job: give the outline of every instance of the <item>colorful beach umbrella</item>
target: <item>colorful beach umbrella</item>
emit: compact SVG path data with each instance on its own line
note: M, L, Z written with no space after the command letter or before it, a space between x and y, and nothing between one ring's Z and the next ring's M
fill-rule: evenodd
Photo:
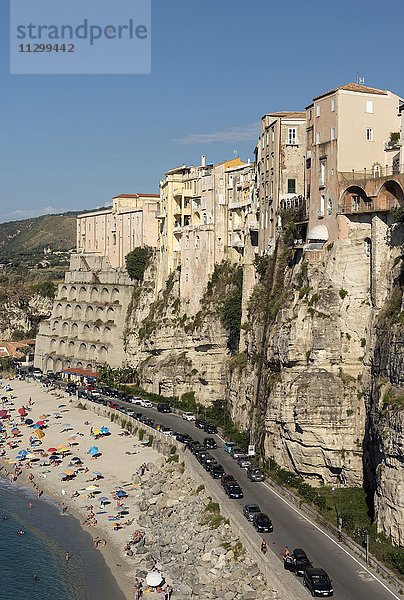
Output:
M36 422L36 426L37 425L41 427L46 424L45 423L43 420L40 420Z
M29 419L25 419L25 424L27 425L31 425L33 424L33 420L28 418Z
M91 485L85 488L88 491L94 491L98 489L98 486L96 485Z
M45 437L45 433L40 429L37 429L35 433L35 435L36 435L38 439L43 439L41 438Z
M49 448L48 448L47 452L52 453L53 453L57 452L57 448L51 447Z
M4 418L8 416L8 414L7 410L0 410L0 418Z
M99 453L99 448L97 446L93 446L88 450L88 454L92 455L93 456Z
M74 471L70 469L68 469L64 471L64 474L68 476L72 476L75 475Z
M101 426L100 432L105 435L105 434L109 433L109 428L105 426L103 426L102 428Z
M22 407L18 409L18 413L22 416L26 416L27 414L26 408Z
M116 492L116 496L119 498L127 497L128 494L123 490L119 490Z

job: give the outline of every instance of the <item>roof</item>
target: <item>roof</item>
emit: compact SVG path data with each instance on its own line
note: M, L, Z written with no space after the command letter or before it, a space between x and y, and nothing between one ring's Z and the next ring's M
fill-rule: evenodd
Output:
M35 345L35 340L30 339L28 340L22 340L17 342L5 341L0 341L0 357L3 358L8 358L8 357L17 359L25 357L25 353L20 351L22 349L26 349L30 347Z
M305 112L297 111L281 111L279 112L273 112L267 113L263 116L277 117L284 118L300 118L304 119L305 117Z
M317 225L310 229L310 230L307 236L308 241L327 241L329 236L327 227L324 225Z
M134 194L120 194L116 196L113 197L113 199L126 198L143 198L141 197L150 198L159 198L159 194L145 194L138 193Z
M62 371L65 373L87 377L97 378L99 374L95 372L90 369L74 368L67 368Z
M354 92L371 94L380 95L387 95L387 91L374 88L366 86L361 84L355 83L348 83L333 89L314 98L314 101L322 98L341 90Z

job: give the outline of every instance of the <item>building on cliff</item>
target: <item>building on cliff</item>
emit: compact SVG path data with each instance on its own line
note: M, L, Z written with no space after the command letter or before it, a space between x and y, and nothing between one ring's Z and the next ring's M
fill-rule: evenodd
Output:
M159 194L122 194L113 198L112 207L105 209L78 215L77 222L77 252L95 256L107 257L112 268L123 268L126 255L136 247L149 246L153 248L157 247L158 225L155 217L159 207Z
M257 192L259 205L259 254L270 254L274 251L277 232L281 227L280 213L283 208L296 208L304 205L306 139L305 126L305 112L284 112L266 113L261 120L261 131L255 151L256 175Z
M158 223L156 216L159 205L159 196L154 194L122 194L113 198L112 208L79 215L77 219L77 252L72 254L69 269L65 274L64 283L59 284L50 318L41 323L37 339L35 355L35 365L43 370L61 371L68 368L91 369L106 363L113 367L120 367L125 361L124 334L127 312L133 294L133 283L128 277L125 266L125 256L136 247L143 246L156 247Z
M344 214L389 210L397 200L399 191L396 183L389 183L389 179L401 170L393 167L398 151L392 142L400 129L398 110L400 98L392 92L369 87L351 82L316 97L306 109L307 141L306 168L306 197L309 207L309 222L306 251L322 249L326 242L347 238L349 228ZM366 191L362 182L378 180L379 184Z

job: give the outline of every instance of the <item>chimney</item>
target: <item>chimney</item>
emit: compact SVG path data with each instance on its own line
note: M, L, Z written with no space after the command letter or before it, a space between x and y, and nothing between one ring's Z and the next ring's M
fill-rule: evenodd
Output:
M201 157L201 167L204 168L206 167L206 156L203 154Z

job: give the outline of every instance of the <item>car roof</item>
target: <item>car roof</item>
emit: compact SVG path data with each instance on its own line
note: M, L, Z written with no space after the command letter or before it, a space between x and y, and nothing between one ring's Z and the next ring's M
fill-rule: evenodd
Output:
M260 507L256 504L252 503L251 504L247 504L246 503L245 508L249 509L252 508L258 508Z
M320 568L308 568L307 570L306 568L306 573L310 575L324 575L328 576L328 575L324 569Z
M295 548L292 553L296 556L307 556L305 551L303 549L299 548Z

